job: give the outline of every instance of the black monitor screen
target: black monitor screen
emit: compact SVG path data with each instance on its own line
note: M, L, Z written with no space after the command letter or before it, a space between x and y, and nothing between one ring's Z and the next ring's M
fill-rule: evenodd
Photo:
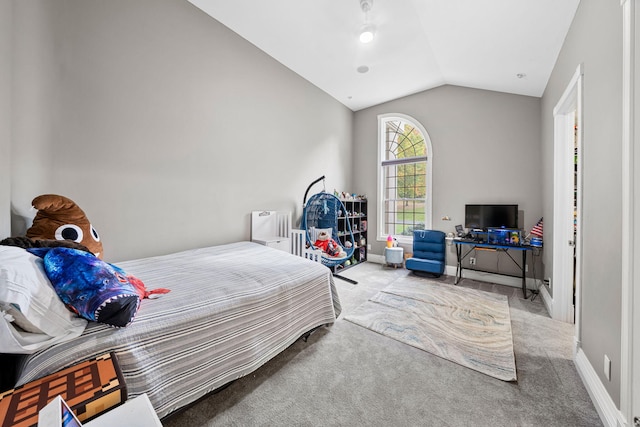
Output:
M504 228L518 228L518 205L465 205L465 227L471 229Z

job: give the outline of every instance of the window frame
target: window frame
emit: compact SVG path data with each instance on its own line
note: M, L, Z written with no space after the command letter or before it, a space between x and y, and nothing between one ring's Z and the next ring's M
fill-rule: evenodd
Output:
M403 121L409 123L422 133L426 147L426 175L425 180L426 184L425 201L425 229L432 229L433 189L433 176L432 171L434 155L431 140L429 134L419 121L408 115L398 113L378 114L378 138L377 187L378 201L376 209L377 211L377 241L386 241L388 234L383 233L385 226L384 222L385 210L384 166L382 164L386 158L386 124L390 121ZM413 244L413 236L393 235L399 243L409 244Z

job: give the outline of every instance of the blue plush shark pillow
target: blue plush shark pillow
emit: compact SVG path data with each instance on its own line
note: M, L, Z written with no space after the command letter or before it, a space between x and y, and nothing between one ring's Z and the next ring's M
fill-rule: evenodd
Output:
M43 258L45 271L57 294L66 305L80 316L88 320L104 323L116 327L125 327L133 321L140 305L141 297L134 283L139 287L144 285L136 278L127 274L117 266L104 262L91 253L63 247L53 248L31 248L26 250Z

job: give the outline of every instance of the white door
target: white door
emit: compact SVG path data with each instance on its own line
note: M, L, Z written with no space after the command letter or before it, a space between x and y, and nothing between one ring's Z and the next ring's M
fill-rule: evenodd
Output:
M554 109L554 175L553 258L553 272L552 291L553 309L551 314L554 319L576 324L576 338L580 339L580 310L581 232L580 216L581 206L581 144L582 122L582 66L580 65L567 87L560 100Z

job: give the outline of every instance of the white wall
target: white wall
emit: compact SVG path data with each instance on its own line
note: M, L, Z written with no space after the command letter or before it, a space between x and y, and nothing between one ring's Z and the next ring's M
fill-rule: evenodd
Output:
M581 346L614 402L619 405L620 387L621 233L625 232L621 227L621 196L622 62L622 12L619 1L584 1L581 2L542 99L542 113L544 214L545 218L553 219L553 110L580 63L584 64L583 141L583 246ZM602 367L605 354L612 360L612 376L609 382L604 376ZM546 245L544 255L548 274L552 272L552 246ZM553 232L552 221L545 221L545 241L551 242ZM554 287L563 285L557 282Z
M11 0L0 0L0 213L0 240L10 235L10 174L10 153L12 121L11 118L11 68L12 64L11 60L12 44L12 4Z
M357 192L369 196L369 240L373 245L371 253L382 255L385 242L377 242L373 239L377 232L376 198L377 166L377 115L387 113L400 113L408 115L419 121L430 135L433 148L433 229L452 233L456 224L464 224L464 204L485 203L517 203L524 216L520 220L528 231L542 216L540 137L540 99L536 98L453 86L443 86L356 112L354 130L354 185ZM505 254L478 254L478 267L503 272L517 272ZM447 264L456 265L455 251L451 250L447 255ZM451 221L442 221L443 216L451 217Z
M351 157L352 111L289 70L186 1L164 0L109 1L63 0L26 0L13 3L18 11L13 33L20 42L13 58L17 61L15 114L20 117L13 146L12 201L21 215L28 217L31 199L41 193L65 194L81 206L102 236L107 261L115 261L250 238L250 211L265 209L291 210L299 216L306 186L317 177L327 175L327 188L349 188ZM14 225L13 234L24 232Z
M56 99L56 87L58 83L54 77L60 72L57 64L60 59L56 57L53 21L55 6L53 2L37 1L17 1L13 0L13 45L12 60L13 64L12 87L12 120L11 173L12 235L23 234L35 212L30 209L32 199L42 192L47 192L52 179L51 171L53 167L54 137L53 125L57 111L61 108Z

